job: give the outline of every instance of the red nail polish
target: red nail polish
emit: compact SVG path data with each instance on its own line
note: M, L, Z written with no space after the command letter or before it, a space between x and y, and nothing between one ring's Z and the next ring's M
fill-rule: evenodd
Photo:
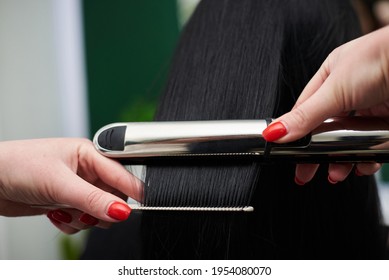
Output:
M50 220L51 221L56 223L59 221L56 221L53 217L53 211L49 211L46 215Z
M92 216L86 213L85 213L80 216L79 221L85 224L90 226L94 226L98 224L99 220Z
M123 221L127 219L131 212L131 208L126 204L124 204L120 202L115 202L110 205L110 206L107 213L111 218L121 221Z
M271 142L275 141L286 135L287 133L286 127L280 122L276 122L271 124L262 132L263 139L264 138L266 141Z
M72 216L69 214L61 210L55 210L48 212L47 215L49 218L63 223L70 223L72 220Z
M329 175L328 178L329 183L333 184L337 184L337 181L333 180Z
M295 176L295 180L294 178L296 184L301 186L305 185L305 182L304 182L300 180L296 177Z

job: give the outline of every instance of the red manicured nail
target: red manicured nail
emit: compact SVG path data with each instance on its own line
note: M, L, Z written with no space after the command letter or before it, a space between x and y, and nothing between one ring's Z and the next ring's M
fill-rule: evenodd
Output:
M85 224L90 226L94 226L98 224L99 220L96 218L86 213L85 213L80 216L79 221Z
M301 186L305 185L305 182L302 181L296 177L295 176L295 180L294 178L296 184Z
M271 124L262 132L263 139L264 138L266 141L271 142L275 141L286 135L287 133L286 127L280 122L276 122Z
M47 215L50 219L58 221L64 223L70 223L72 220L72 216L69 214L61 210L53 210L48 212Z
M333 180L329 175L328 177L328 181L332 184L337 184L337 181Z
M121 221L123 221L127 219L131 212L131 208L126 204L124 204L120 202L115 202L110 205L110 206L107 213L111 218Z
M60 223L58 221L54 219L52 215L53 213L53 211L49 211L46 215L50 220L51 222L56 223Z

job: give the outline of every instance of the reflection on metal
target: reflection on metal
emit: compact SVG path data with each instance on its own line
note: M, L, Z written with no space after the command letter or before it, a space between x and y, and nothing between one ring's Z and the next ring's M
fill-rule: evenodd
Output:
M116 158L128 162L137 162L146 163L157 159L160 164L164 159L179 158L188 161L205 157L240 158L251 157L258 161L275 162L279 160L286 160L296 162L321 162L325 161L338 162L349 162L370 161L389 162L389 119L360 117L346 117L329 119L307 136L295 142L284 144L269 143L264 140L262 132L272 120L228 120L206 121L157 122L121 123L111 124L99 129L94 138L94 143L98 151L107 157Z

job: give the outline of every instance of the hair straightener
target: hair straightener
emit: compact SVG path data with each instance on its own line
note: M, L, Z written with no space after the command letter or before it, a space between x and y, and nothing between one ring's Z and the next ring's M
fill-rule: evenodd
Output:
M202 163L211 161L216 159L215 164L223 164L245 162L245 160L256 160L263 163L291 162L300 163L347 162L389 162L389 119L366 117L340 117L327 120L310 134L294 142L283 144L269 143L262 137L262 131L271 123L272 119L258 120L231 120L142 122L114 123L103 127L95 134L93 142L97 150L105 156L116 159L127 165L166 164L175 164ZM253 207L216 208L208 207L157 207L141 206L133 204L129 206L134 209L149 210L246 211L253 211ZM145 174L145 166L141 167L140 175L135 174L131 168L127 166L130 171L144 182Z
M220 159L215 164L224 164L231 161L235 164L242 162L246 159L267 163L276 163L280 161L286 161L298 163L349 162L389 162L389 119L369 117L340 117L327 120L310 134L292 143L282 144L269 143L262 137L262 131L271 123L271 119L261 120L230 120L196 121L144 122L115 123L102 127L95 135L93 141L97 150L105 156L119 160L124 164L128 164L127 169L144 182L145 174L145 164L153 163L162 164L184 164L201 160ZM133 210L167 210L190 211L241 211L250 212L254 210L252 206L235 207L154 207L129 204ZM63 205L32 205L36 207L59 208L69 206Z
M389 119L366 117L345 117L329 119L308 135L292 143L283 144L269 143L262 137L262 131L270 124L271 120L231 120L144 122L116 123L105 126L96 133L93 141L98 151L107 157L114 158L127 163L140 163L145 164L156 161L160 163L181 159L188 161L206 157L243 158L247 157L263 162L289 161L299 163L346 162L364 162L368 161L383 162L389 162Z

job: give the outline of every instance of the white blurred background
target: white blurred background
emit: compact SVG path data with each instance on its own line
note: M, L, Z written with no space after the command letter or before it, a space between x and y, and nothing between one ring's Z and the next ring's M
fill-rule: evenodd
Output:
M86 93L82 39L80 1L76 0L57 1L53 0L0 0L0 140L49 137L85 137L89 134L86 110ZM61 236L45 217L9 218L0 217L0 259L57 259L61 257L59 250L59 240Z

